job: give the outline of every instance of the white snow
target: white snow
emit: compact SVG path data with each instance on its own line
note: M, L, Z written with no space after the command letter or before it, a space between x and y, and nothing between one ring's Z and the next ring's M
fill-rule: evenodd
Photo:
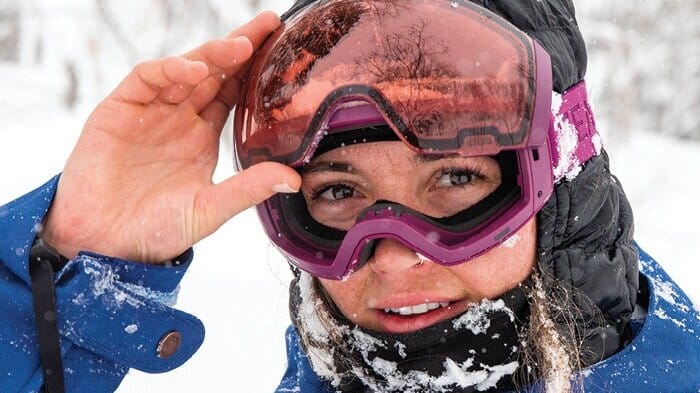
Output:
M577 131L574 125L572 124L559 113L562 103L562 96L554 91L552 94L552 106L551 110L554 117L554 129L556 136L556 146L559 156L559 160L553 171L556 183L564 178L571 180L575 178L581 170L580 163L576 156L576 149L578 145L578 140Z
M596 153L596 155L600 153L604 147L603 137L602 137L600 133L597 133L592 136L591 141L594 147L594 149Z
M514 372L517 368L519 362L490 366L480 364L475 367L472 356L460 365L448 358L445 363L445 370L439 377L432 377L427 373L414 370L404 373L399 370L396 362L369 355L381 348L387 348L387 343L367 334L356 327L352 328L338 326L351 341L352 345L359 351L366 363L370 365L376 373L386 380L390 391L409 393L417 393L428 389L434 392L443 392L451 385L468 386L475 386L480 392L496 385L501 378ZM329 340L332 336L318 318L318 314L323 311L318 307L320 300L312 285L312 278L303 272L299 282L301 299L300 314L304 316L302 321L316 340ZM460 318L453 323L453 329L469 329L475 334L484 334L490 325L489 314L497 311L507 313L512 321L514 316L503 300L493 301L485 299L480 303L473 306ZM336 387L340 381L332 364L331 354L310 348L309 355L316 373L331 379L331 383ZM405 344L396 341L395 346L400 356L405 357ZM364 370L353 368L358 375L364 375ZM371 386L376 390L382 390L375 386Z
M138 331L138 325L134 324L129 324L131 325L126 326L124 330L126 333L131 334L132 334Z
M406 348L405 344L402 343L397 341L395 344L396 347L400 356L403 358L404 358L407 356L405 352L405 348Z
M319 310L322 306L322 301L315 295L313 287L313 279L309 274L302 272L299 282L300 294L302 300L299 311L302 316L302 320L305 322L307 330L313 338L320 341L328 339L329 335L319 317Z
M472 367L473 359L470 359L460 365L450 359L445 362L446 372L441 376L437 378L436 385L441 386L456 385L462 387L475 386L478 391L484 391L496 386L499 380L505 376L513 374L517 368L518 362L513 362L506 364L491 367L481 364L483 368L475 371L466 371Z
M91 277L91 285L90 289L92 297L100 299L107 308L112 309L120 309L125 302L134 308L138 308L143 305L143 301L124 290L123 284L118 281L118 276L110 266L97 262L86 256L79 256L75 262L81 261L84 265L83 271Z
M548 374L544 376L546 388L546 392L565 392L569 391L570 385L569 379L572 371L569 361L569 357L561 343L560 335L554 327L552 320L547 311L543 306L544 302L540 301L535 303L537 310L537 323L540 327L541 333L545 342L549 343L545 350L545 361L549 368ZM535 276L534 280L536 293L536 296L541 299L545 298L545 294L543 290L539 277Z
M512 248L516 246L520 241L522 238L520 234L516 233L510 237L503 242L500 246L503 247L508 248Z
M472 306L460 317L453 321L453 327L455 330L462 329L468 329L474 334L484 334L490 326L491 320L490 314L496 311L507 313L512 322L514 319L514 315L511 309L507 307L502 299L494 301L483 299L480 303Z
M418 264L421 264L427 261L430 261L430 259L422 254L418 252L416 252L416 255L419 261Z
M670 320L680 328L684 329L687 327L686 326L683 322L669 316L667 314L664 309L660 308L659 308L654 311L654 313L658 318L666 320Z
M654 286L656 295L677 308L681 311L686 313L690 310L688 306L684 304L678 302L679 297L674 290L672 284L668 282L663 281L657 277L651 276L651 284Z
M514 373L519 363L515 361L505 364L490 366L482 364L475 365L473 356L460 364L449 358L445 360L444 366L445 370L440 376L432 377L426 372L413 370L406 373L401 372L397 367L397 363L377 357L369 359L369 352L381 344L374 338L362 334L355 336L363 357L372 367L375 372L387 381L387 387L389 391L407 393L420 393L427 391L438 393L448 391L449 387L456 385L462 387L473 386L479 391L487 390L496 385L501 378ZM370 386L375 390L384 390L376 386ZM361 370L355 369L355 373L361 373ZM357 332L357 329L353 329L353 333Z

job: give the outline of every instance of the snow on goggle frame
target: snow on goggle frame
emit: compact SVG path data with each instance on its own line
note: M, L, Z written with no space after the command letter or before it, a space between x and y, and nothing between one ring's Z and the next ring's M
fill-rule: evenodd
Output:
M544 138L532 138L546 133L551 95L551 69L547 53L528 36L497 15L468 1L416 0L373 1L363 0L337 0L313 3L292 16L271 36L256 55L235 112L235 144L238 164L244 168L261 161L272 160L295 166L303 164L321 138L337 102L358 99L373 103L398 136L418 150L432 152L459 153L465 156L492 155L500 151L540 145Z

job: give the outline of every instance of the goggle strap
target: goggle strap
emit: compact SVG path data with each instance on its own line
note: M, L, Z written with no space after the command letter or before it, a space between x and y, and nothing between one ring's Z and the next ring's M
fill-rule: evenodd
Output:
M555 183L565 177L570 180L578 174L580 167L593 157L599 154L602 148L602 139L597 129L592 111L589 105L585 81L583 80L561 94L561 106L557 109L552 107L553 119L549 131L549 138L552 143L551 158ZM572 142L575 137L575 146Z

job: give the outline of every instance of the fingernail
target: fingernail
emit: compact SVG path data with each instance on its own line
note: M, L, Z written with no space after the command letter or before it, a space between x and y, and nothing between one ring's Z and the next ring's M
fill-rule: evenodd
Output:
M280 16L273 10L269 9L266 9L262 10L256 15L259 16L266 13L271 13L278 17Z
M276 184L272 186L272 190L276 193L295 193L299 191L297 188L296 190L292 188L287 184L285 183L279 183L281 184Z
M233 39L241 43L251 43L252 46L252 42L249 37L242 35L237 37L236 37Z

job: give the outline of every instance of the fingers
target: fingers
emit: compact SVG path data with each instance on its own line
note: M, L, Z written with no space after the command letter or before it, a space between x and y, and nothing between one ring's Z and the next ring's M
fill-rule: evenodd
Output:
M222 95L222 86L232 80L227 73L222 71L220 74L214 74L205 80L196 87L189 98L188 102L192 105L196 112L200 112L206 108L217 96L223 103L228 104L229 110L233 105L234 100L238 93L237 90L225 95Z
M246 37L236 37L238 38L215 40L209 41L201 47L204 51L205 59L203 62L208 65L208 77L188 91L184 91L187 95L182 98L188 98L188 103L193 107L195 112L200 112L216 97L223 83L229 80L231 70L236 69L236 64L244 64L252 56L253 48L250 40ZM169 95L176 93L169 88L165 96L160 97L166 102L182 102L182 100L178 101L173 101ZM181 98L175 94L174 97Z
M229 38L210 40L192 52L185 55L185 58L204 62L209 68L210 72L210 76L226 79L237 66L245 63L253 53L254 49L250 39L244 36Z
M188 101L198 113L202 111L217 98L228 104L229 112L238 92L237 90L223 97L219 94L220 87L244 67L256 49L263 43L265 39L280 23L279 17L273 11L265 11L246 24L229 34L226 39L207 43L184 55L187 59L194 59L206 62L210 69L210 77L194 90ZM227 54L220 46L227 42L237 42L239 46Z
M138 64L115 90L113 96L123 101L132 103L145 104L150 102L160 95L164 88L173 86L180 90L192 90L193 86L204 80L209 74L207 65L200 61L191 61L176 57L149 61Z
M252 45L252 50L256 49L263 43L265 39L280 23L279 17L273 11L264 11L247 23L227 35L223 41L235 41L237 38L246 37ZM215 62L218 58L216 45L211 45L207 43L190 51L183 55L186 59L205 61L209 60L213 63L208 65L216 65L220 67L224 67L225 63ZM236 64L229 63L231 66ZM237 62L239 66L241 62ZM222 60L227 61L227 59Z
M195 228L199 227L197 231L203 237L215 231L229 219L242 211L262 202L278 192L297 192L301 184L301 178L298 173L291 168L278 163L270 162L265 162L253 166L229 178L223 182L205 189L198 194L195 204Z
M112 94L122 101L139 104L147 104L157 98L165 103L180 103L188 99L198 112L205 108L217 95L221 85L242 68L265 39L280 23L279 17L273 12L267 11L261 13L252 20L231 33L226 38L210 41L182 56L144 62L136 66Z
M205 61L210 68L212 77L217 74L224 80L232 75L242 68L245 63L255 50L263 43L265 39L280 23L279 17L273 11L265 11L258 15L248 23L228 34L226 38L222 40L211 41L183 55L186 59ZM226 53L221 46L228 42L237 42L242 46L237 53Z
M202 81L208 74L208 67L203 63L199 61L191 61L178 57L167 58L162 61L162 68L155 67L155 77L159 78L159 86L165 86L173 82L194 85ZM144 72L149 71L145 67Z
M238 94L240 83L235 77L225 82L214 99L200 112L200 116L210 124L214 130L221 131L235 102L236 95Z
M267 36L279 26L281 22L279 17L273 11L263 11L252 20L229 34L228 37L232 37L245 36L249 38L252 43L254 48L257 49L264 41Z

